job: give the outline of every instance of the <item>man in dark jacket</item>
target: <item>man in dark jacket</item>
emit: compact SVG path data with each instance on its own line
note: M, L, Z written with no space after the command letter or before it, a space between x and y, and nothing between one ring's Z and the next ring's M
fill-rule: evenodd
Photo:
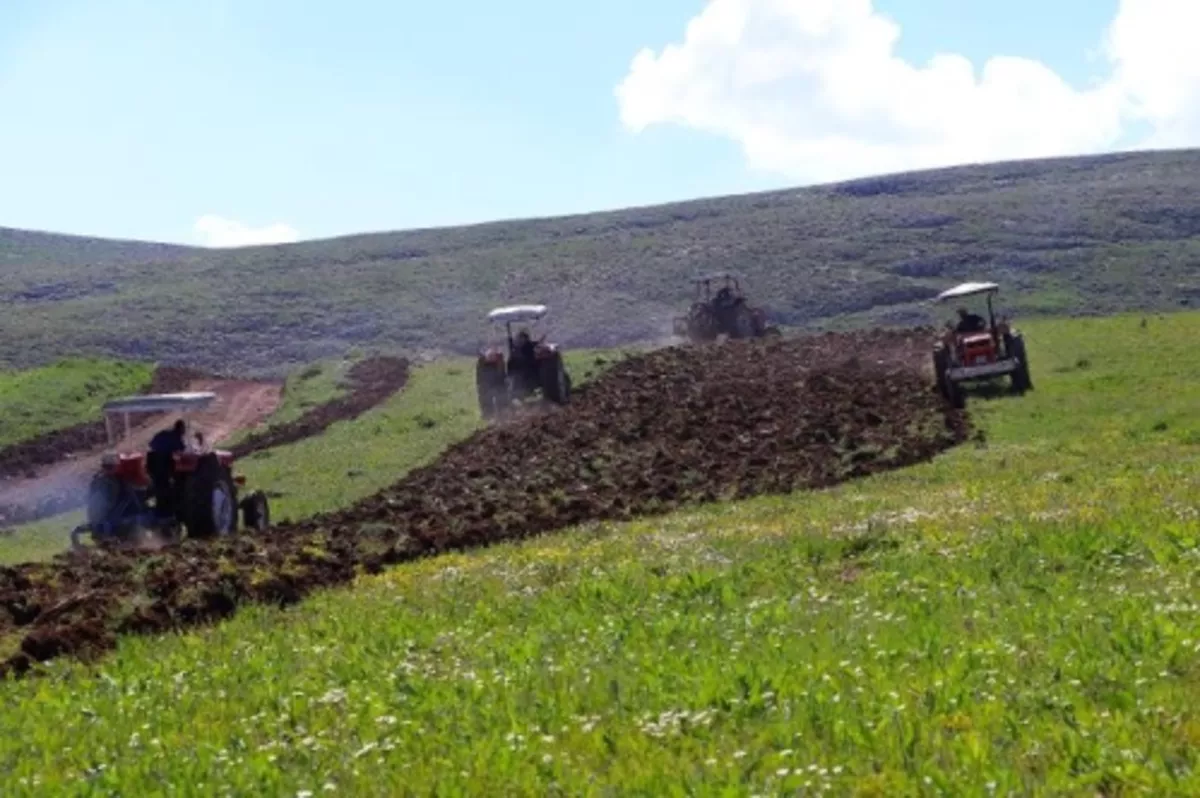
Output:
M152 485L155 502L155 512L160 517L167 517L174 509L173 481L174 473L174 454L186 450L186 424L181 418L170 428L162 430L155 435L150 442L147 460L147 469Z
M173 454L186 448L185 436L186 430L186 423L180 418L171 428L162 430L153 437L149 447L151 452L158 452L166 454Z
M512 359L510 366L510 372L515 370L520 376L521 382L526 392L531 391L536 386L538 373L536 355L536 345L527 330L522 329L516 337Z
M958 308L959 321L957 328L957 333L968 333L981 332L987 330L987 322L979 315L971 312L965 307Z

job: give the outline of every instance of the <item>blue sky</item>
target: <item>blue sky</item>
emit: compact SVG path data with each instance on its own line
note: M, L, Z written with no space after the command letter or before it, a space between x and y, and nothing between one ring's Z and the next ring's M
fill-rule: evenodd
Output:
M548 0L447 0L443 4L356 0L306 4L268 0L4 0L0 5L0 226L196 243L195 221L209 213L255 227L284 222L305 238L610 208L797 184L795 176L752 169L735 139L679 125L654 125L637 134L623 127L614 93L638 51L682 41L687 23L707 5L700 0L615 0L587 5ZM1038 60L1079 89L1106 69L1089 57L1116 12L1117 0L875 0L875 8L903 26L897 55L919 66L938 52L955 51L978 65L1002 53Z

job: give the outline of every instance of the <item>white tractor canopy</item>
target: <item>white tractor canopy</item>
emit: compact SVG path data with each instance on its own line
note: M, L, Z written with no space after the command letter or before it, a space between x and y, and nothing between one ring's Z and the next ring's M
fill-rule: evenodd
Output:
M172 411L186 412L205 409L217 398L214 392L186 392L188 393L155 394L127 397L109 401L103 407L103 413L162 413Z
M151 394L121 398L109 401L102 408L105 417L106 437L110 447L122 438L116 435L113 423L115 417L123 419L123 438L128 438L130 434L130 413L164 413L172 411L184 413L205 409L217 398L214 392L187 392L167 394Z
M954 287L939 294L937 298L937 302L942 302L952 299L965 297L988 293L996 293L999 289L999 285L993 282L967 282Z
M521 323L539 320L545 316L549 309L544 305L531 304L527 305L518 305L496 308L489 312L487 317L489 321L496 323Z

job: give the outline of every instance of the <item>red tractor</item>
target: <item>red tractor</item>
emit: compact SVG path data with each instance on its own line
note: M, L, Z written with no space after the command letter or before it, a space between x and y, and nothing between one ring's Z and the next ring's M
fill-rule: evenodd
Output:
M992 297L1000 290L997 284L989 282L968 282L943 292L936 299L941 303L981 296L986 298L987 319L969 310L966 304L960 304L958 323L948 322L946 332L934 348L933 365L939 391L957 408L965 407L964 384L993 380L1008 376L1013 393L1021 394L1033 389L1024 338L1005 318L996 320Z
M696 289L694 300L687 316L674 318L674 333L695 343L715 340L723 334L732 339L748 339L780 334L779 329L768 324L765 312L760 308L750 306L742 292L738 277L728 272L694 277L692 281ZM723 281L723 285L713 293L713 282Z
M81 534L89 534L95 542L108 541L133 542L145 532L166 540L179 540L181 526L190 538L208 538L232 534L237 530L239 508L246 528L261 531L269 526L269 509L266 496L260 491L254 491L239 500L239 488L245 484L245 477L232 474L233 456L229 451L209 449L185 418L192 411L206 408L217 396L211 392L143 395L110 401L104 407L109 451L103 455L99 471L92 477L88 491L86 523L71 532L72 545L79 548ZM131 415L161 414L172 411L182 414L185 438L191 432L194 443L171 455L135 449L129 444ZM124 419L123 435L117 438L113 422L119 417Z
M533 396L539 396L546 401L561 405L568 404L572 382L566 371L559 345L546 342L544 332L536 341L525 328L514 335L513 324L533 324L544 318L547 312L546 305L518 305L493 309L487 319L494 324L505 324L507 346L496 342L494 332L491 340L480 352L477 362L477 394L482 417L488 419L501 415L516 401L521 402Z

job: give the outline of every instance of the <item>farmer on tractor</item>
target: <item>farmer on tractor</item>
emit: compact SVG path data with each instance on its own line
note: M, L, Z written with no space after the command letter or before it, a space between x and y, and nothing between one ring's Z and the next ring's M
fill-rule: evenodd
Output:
M535 358L535 345L528 330L522 329L518 334L516 338L516 348L519 356L529 363L533 362Z
M185 439L186 425L183 419L178 419L171 428L159 431L150 441L146 464L155 499L155 510L159 516L165 516L173 512L174 455L187 450L187 444Z
M531 387L538 383L538 365L536 357L536 347L528 330L523 329L518 332L514 342L513 361L510 371L520 375L526 386Z
M979 315L971 312L965 307L960 307L957 311L959 317L959 321L956 330L959 333L966 333L981 332L987 330L987 322Z

